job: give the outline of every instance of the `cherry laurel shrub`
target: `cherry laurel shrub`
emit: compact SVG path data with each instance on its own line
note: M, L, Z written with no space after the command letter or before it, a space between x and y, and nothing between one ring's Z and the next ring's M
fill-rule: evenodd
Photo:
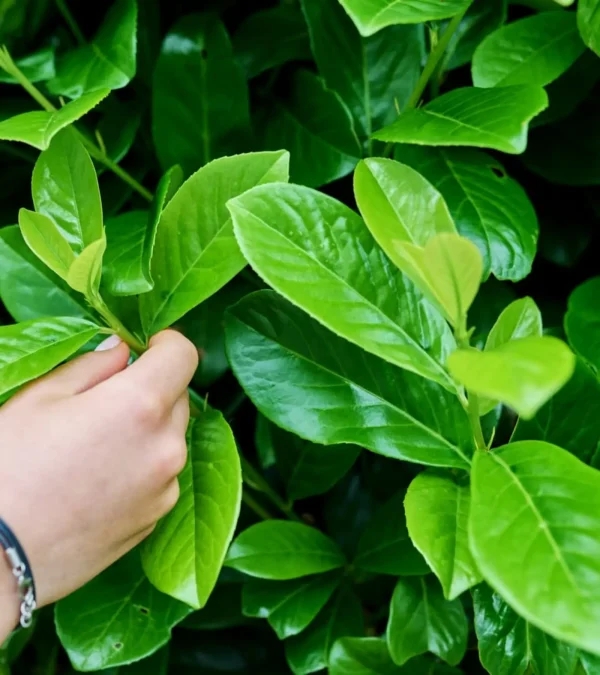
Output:
M493 675L597 675L600 671L600 392L600 280L593 250L598 224L600 77L600 0L446 0L118 1L84 8L64 0L23 0L0 3L0 150L3 198L0 208L0 401L6 401L24 385L116 332L138 357L156 332L174 325L196 344L203 359L192 384L188 462L180 477L181 499L144 543L84 587L37 615L34 629L13 634L0 651L0 673L219 674L444 675L487 672Z

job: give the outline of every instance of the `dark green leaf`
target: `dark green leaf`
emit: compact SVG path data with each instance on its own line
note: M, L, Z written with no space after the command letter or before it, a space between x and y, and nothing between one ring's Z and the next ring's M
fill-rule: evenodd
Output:
M600 0L579 0L577 11L577 19L579 30L584 41L590 49L600 56Z
M198 611L193 613L182 622L181 627L192 630L207 631L219 631L226 628L244 625L251 622L242 613L242 591L243 587L241 583L218 583L210 597L205 607Z
M589 654L584 652L580 652L580 657L583 670L586 675L598 675L600 672L600 656Z
M55 47L45 47L25 57L23 57L15 60L15 64L23 74L30 82L34 83L48 80L54 77L55 73ZM14 84L18 83L16 79L4 71L0 69L0 82Z
M104 114L97 128L97 132L100 136L105 147L108 157L115 162L119 162L126 156L134 142L142 121L140 107L137 102L120 102L114 97L110 97L104 106Z
M568 309L565 319L565 329L570 344L577 353L597 371L600 370L600 342L598 338L600 330L600 277L596 277L587 281L576 289L569 298Z
M345 637L337 641L334 645L329 657L329 675L408 675L411 671L406 669L411 667L409 663L405 668L395 665L391 659L385 640L378 638L359 638Z

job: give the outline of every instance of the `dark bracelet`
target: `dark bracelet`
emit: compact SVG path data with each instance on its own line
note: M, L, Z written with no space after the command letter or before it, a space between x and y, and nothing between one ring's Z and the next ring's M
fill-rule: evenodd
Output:
M33 613L37 606L35 585L32 571L27 557L16 536L7 524L0 518L0 545L4 550L13 574L17 580L20 603L20 625L24 628L28 628L32 625L33 619Z

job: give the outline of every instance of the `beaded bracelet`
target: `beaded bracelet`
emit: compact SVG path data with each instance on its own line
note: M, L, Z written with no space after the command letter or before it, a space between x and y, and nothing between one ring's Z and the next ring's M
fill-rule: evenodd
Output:
M27 557L16 536L7 524L0 518L0 545L4 550L13 574L17 580L20 603L20 626L24 628L28 628L32 625L33 619L33 613L37 607L35 585L31 568Z

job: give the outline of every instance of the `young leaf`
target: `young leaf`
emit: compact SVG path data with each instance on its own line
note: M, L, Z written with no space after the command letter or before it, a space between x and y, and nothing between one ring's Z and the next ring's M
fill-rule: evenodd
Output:
M296 73L287 97L270 100L260 120L260 135L261 147L274 150L284 147L290 151L291 161L290 170L292 182L312 187L318 187L343 177L353 170L361 155L362 151L354 131L352 119L348 110L337 94L326 88L323 81L307 70L301 70Z
M541 441L522 441L488 452L479 451L476 455L471 476L472 498L469 527L471 551L485 579L520 616L554 637L600 655L600 474L561 448Z
M468 468L473 441L466 413L456 397L435 383L394 367L331 333L298 309L270 290L249 295L227 314L226 321L227 351L235 374L257 407L277 425L313 442L326 444L353 443L389 457L433 465ZM418 315L419 309L410 305L406 311ZM303 401L302 414L298 415L298 401Z
M402 665L412 657L430 651L451 665L455 665L461 661L466 651L468 627L465 613L460 600L449 601L444 598L438 580L431 576L399 579L394 591L390 607L390 615L386 633L387 644L393 661L398 665Z
M383 28L394 24L419 23L447 18L455 15L466 9L469 5L471 0L447 0L442 3L431 0L411 0L399 2L395 0L339 0L355 23L362 35L369 36Z
M228 207L233 217L235 235L244 255L257 273L275 289L339 335L390 362L429 378L452 390L453 386L434 350L425 351L418 341L419 332L412 318L400 313L402 295L407 292L407 280L394 269L371 236L361 219L345 205L328 196L300 186L277 184L255 188L229 203Z
M80 589L57 604L54 612L58 636L74 667L81 671L94 671L127 664L150 655L169 641L172 628L192 611L189 607L157 591L145 577L139 559L139 553L137 548Z
M582 38L587 46L600 56L600 0L580 0L577 7L577 21L579 30Z
M501 28L490 35L483 41L474 54L472 66L473 83L477 87L502 87L521 84L545 86L556 79L570 67L584 52L585 47L578 33L575 14L568 12L550 11L542 13L513 22Z
M600 345L596 337L600 328L600 277L596 277L587 281L575 289L569 298L568 305L568 310L565 317L565 329L570 344L577 353L596 370L600 370Z
M229 38L223 25L215 14L190 14L181 18L165 37L154 74L152 110L152 122L154 143L160 163L164 170L180 163L186 176L218 157L235 153L249 146L250 130L248 90L244 75L235 60Z
M376 638L361 638L345 637L336 641L330 654L329 661L329 675L409 675L410 664L405 668L397 666L391 659L385 639Z
M531 419L541 407L571 378L575 365L575 356L563 341L553 337L538 337L524 338L506 343L492 350L483 352L473 349L456 351L449 358L448 367L456 379L468 389L485 397L505 403L515 409L517 413L525 419Z
M201 169L185 182L162 212L157 230L151 266L154 288L142 297L141 304L144 328L149 335L169 326L198 304L212 295L241 271L246 263L233 235L232 221L226 205L229 200L257 185L274 181L288 180L289 154L285 151L248 154L222 158Z
M340 576L334 573L327 575L320 575L287 581L270 581L260 580L252 581L244 585L242 599L244 616L267 619L281 641L305 630L329 600L341 581Z
M25 209L19 209L19 225L22 236L32 252L48 267L61 278L66 279L70 268L75 259L75 255L69 244L53 221L49 217L39 213Z
M48 82L48 88L53 94L66 96L76 99L86 93L106 88L111 90L125 87L134 76L136 71L137 25L137 7L136 0L117 0L110 8L93 41L67 53L58 59L56 77Z
M432 237L441 233L456 233L456 228L443 197L431 184L412 168L389 159L371 158L360 162L354 174L354 192L361 214L375 239L388 255L394 251L394 242L407 242L424 247Z
M335 543L320 531L300 523L284 521L270 520L255 524L242 532L232 544L225 561L225 565L262 579L287 580L327 571L341 567L345 564L344 556Z
M387 574L395 576L410 576L426 574L430 571L424 559L412 542L407 529L404 500L406 493L402 490L398 492L382 506L378 510L366 526L358 544L353 564L360 569L379 574Z
M410 485L405 498L406 521L411 540L424 557L441 582L445 597L450 600L455 599L467 589L480 582L482 578L473 560L468 544L467 529L470 505L470 490L468 485L460 485L451 475L425 471L417 476Z
M470 87L455 89L435 99L421 108L408 110L402 113L393 124L371 135L375 139L388 142L438 146L448 146L461 145L494 149L511 154L519 154L525 151L527 143L528 122L548 106L548 98L542 87L522 85L489 89Z
M0 396L47 373L73 354L95 336L99 331L99 327L86 319L65 317L36 319L18 324L0 327Z
M529 296L513 302L505 308L498 318L488 336L486 343L486 350L492 350L513 340L529 337L541 337L543 329L541 312L534 301Z
M473 598L475 614L475 628L477 636L480 659L482 664L491 675L524 675L528 669L534 675L562 675L573 672L577 658L577 650L572 646L554 639L533 626L514 612L499 595L495 593L484 583L473 590Z
M418 171L442 193L458 230L461 235L470 239L477 245L484 259L484 279L492 272L496 278L517 281L528 275L536 252L538 225L536 213L523 188L514 180L506 175L504 168L491 156L478 150L463 148L429 148L416 146L398 146L395 157Z
M40 111L28 112L20 114L0 122L0 140L22 142L41 150L46 150L49 146L52 139L59 131L79 119L93 108L110 93L108 89L102 89L83 96L54 112Z
M32 179L32 196L37 211L52 219L74 252L78 255L91 244L104 237L102 206L97 177L91 158L81 142L71 130L65 130L54 137L48 149L41 153L34 168Z
M106 247L106 239L103 237L85 248L72 264L67 277L68 284L75 290L83 294L89 299L97 295L99 291L102 273L102 263L103 257Z

